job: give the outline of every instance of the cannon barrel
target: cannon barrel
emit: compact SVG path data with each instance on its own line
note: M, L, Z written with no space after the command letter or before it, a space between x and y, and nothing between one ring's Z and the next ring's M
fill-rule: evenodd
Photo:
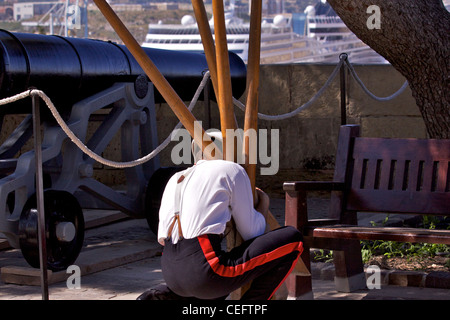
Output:
M105 89L117 82L135 82L137 78L142 79L144 72L126 47L115 43L97 40L21 33L14 33L4 30L0 30L0 98L8 97L34 87L43 91L54 101L59 111L63 113L68 112L74 103L95 93ZM173 51L148 48L144 50L184 102L191 100L203 76L204 71L208 69L204 54ZM240 97L245 90L246 74L246 66L236 54L229 52L233 96ZM13 104L2 108L0 113L27 113L29 106ZM159 93L155 91L155 102L159 103L164 101Z

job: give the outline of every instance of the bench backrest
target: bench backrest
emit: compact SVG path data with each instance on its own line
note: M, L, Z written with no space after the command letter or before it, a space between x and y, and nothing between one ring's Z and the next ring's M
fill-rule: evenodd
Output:
M348 184L344 203L347 211L362 211L450 215L450 140L422 139L398 139L358 137L360 131L352 127L353 134L342 134L347 141L347 156L345 168L345 177ZM341 167L344 159L340 159Z

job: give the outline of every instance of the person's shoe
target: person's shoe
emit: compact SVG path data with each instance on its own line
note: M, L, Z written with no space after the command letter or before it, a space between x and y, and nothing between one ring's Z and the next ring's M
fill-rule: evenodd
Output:
M165 284L161 284L144 292L139 296L138 296L136 300L185 300L186 298L178 295L171 291Z

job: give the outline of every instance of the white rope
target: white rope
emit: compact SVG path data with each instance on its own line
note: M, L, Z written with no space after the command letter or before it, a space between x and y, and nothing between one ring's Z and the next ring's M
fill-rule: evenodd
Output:
M132 161L124 162L117 162L106 159L96 154L85 145L70 129L64 121L48 96L42 90L32 89L11 97L0 100L0 105L11 103L30 96L38 95L46 104L59 125L69 138L87 155L98 162L105 165L116 168L127 168L137 166L150 160L162 151L171 141L172 132L182 127L182 123L178 122L174 129L164 141L149 154L141 158ZM309 101L292 111L281 115L269 115L258 113L258 118L264 120L272 121L279 120L284 120L292 117L309 107L316 101L331 84L344 62L349 69L353 77L361 87L366 94L378 101L388 101L393 99L400 95L405 90L408 85L407 80L398 91L387 97L378 97L369 91L357 74L353 67L347 59L340 59L339 63L335 68L326 82L319 90ZM188 107L191 112L209 78L209 70L204 75L204 76ZM233 97L234 104L243 111L245 111L245 105L241 102Z
M398 91L391 95L386 97L379 97L375 95L371 92L367 88L362 81L358 76L352 65L351 65L347 59L344 60L346 60L346 64L350 71L353 77L367 95L368 95L373 99L379 101L388 101L393 99L400 95L407 88L409 84L407 80Z
M336 76L339 70L343 63L343 60L340 60L339 64L336 67L328 79L325 83L319 90L309 101L292 111L284 114L278 115L270 115L258 113L258 118L264 120L272 121L279 120L284 120L294 116L312 105L323 93L329 86ZM233 98L233 103L243 111L245 111L245 105L237 99Z
M141 158L132 161L124 162L117 162L106 159L98 155L87 147L73 132L67 125L60 115L53 103L50 99L42 90L32 89L11 97L0 100L0 105L8 104L30 96L39 96L46 104L59 125L65 133L77 147L90 157L100 163L115 168L127 168L137 166L148 161L154 157L170 143L172 133L157 147L149 154ZM192 111L201 93L209 78L209 71L207 71L204 76L188 107L189 111ZM174 130L178 129L183 125L179 121Z
M19 100L23 99L31 95L31 91L33 90L29 90L24 92L23 92L19 94L6 98L0 100L0 105L4 105L15 102Z

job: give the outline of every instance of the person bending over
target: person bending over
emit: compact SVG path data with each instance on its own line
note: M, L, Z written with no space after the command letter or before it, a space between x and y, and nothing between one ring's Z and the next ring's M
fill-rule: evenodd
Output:
M172 176L168 182L163 194L159 214L158 240L164 247L161 261L163 276L166 283L143 293L137 300L186 299L224 299L235 290L250 282L250 286L240 299L245 300L269 300L289 274L295 265L303 249L302 236L297 229L289 226L268 231L266 222L269 206L269 197L259 188L256 192L256 206L254 207L253 194L248 176L241 166L233 162L221 160L198 160L195 165ZM240 245L228 251L222 248L222 240L226 231L227 224L232 218L238 232L244 240Z

